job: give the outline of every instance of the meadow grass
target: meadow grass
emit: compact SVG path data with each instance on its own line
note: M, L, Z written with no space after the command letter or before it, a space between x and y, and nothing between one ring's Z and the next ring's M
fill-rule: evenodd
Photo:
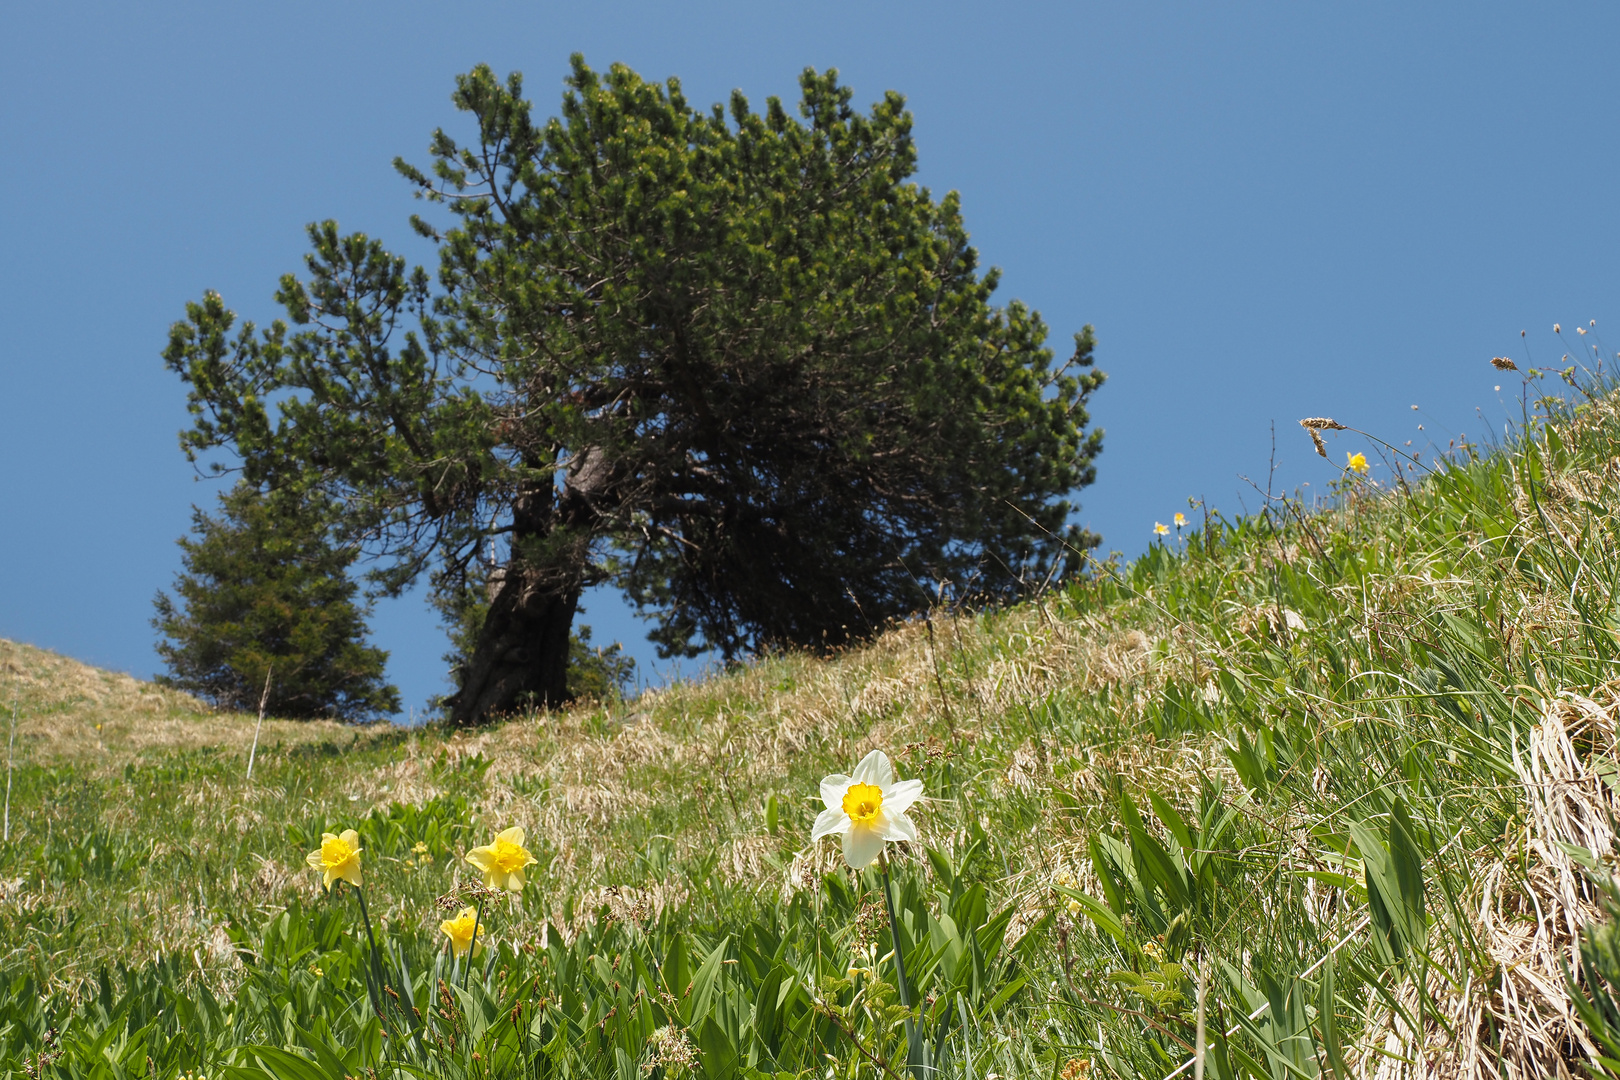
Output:
M1185 537L1001 611L930 614L833 658L775 655L705 681L462 732L267 722L251 783L243 778L253 718L211 714L191 700L14 645L0 655L23 687L10 842L0 850L0 1069L40 1077L554 1076L1167 1076L1193 1059L1203 1029L1205 1076L1577 1075L1620 1067L1620 947L1609 932L1617 754L1620 400L1592 390L1573 403L1547 397L1501 445L1413 463L1382 485L1348 473L1326 507L1276 497L1251 517L1199 519ZM926 784L918 844L896 853L897 922L924 1046L909 1050L879 879L807 844L819 781L875 747ZM446 956L437 924L474 894L465 852L518 824L538 860L520 897L485 902L490 948L469 970ZM325 895L303 859L326 831L359 830L375 955L350 889Z

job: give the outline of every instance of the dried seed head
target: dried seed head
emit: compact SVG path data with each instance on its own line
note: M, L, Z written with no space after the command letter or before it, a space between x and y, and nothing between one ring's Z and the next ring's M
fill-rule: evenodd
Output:
M1519 370L1514 361L1505 357L1492 357L1491 362L1492 366L1498 370Z
M471 882L460 887L459 893L465 900L473 902L486 902L508 898L510 894L504 889L490 887L481 882Z
M1318 431L1312 427L1306 429L1312 440L1318 454L1324 458L1329 457L1324 443Z
M1300 419L1299 424L1308 430L1348 430L1345 426L1330 418L1319 417Z
M1559 323L1555 323L1553 328L1554 334L1561 333L1561 327Z

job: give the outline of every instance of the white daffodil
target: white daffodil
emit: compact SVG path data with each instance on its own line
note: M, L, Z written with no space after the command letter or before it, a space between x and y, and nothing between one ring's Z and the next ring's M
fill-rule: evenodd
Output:
M855 768L853 776L833 773L820 782L820 793L826 808L816 819L811 837L812 843L827 835L842 834L844 858L853 869L863 869L879 857L886 842L892 840L916 841L918 837L915 826L906 813L922 794L922 781L916 779L895 783L890 759L881 751L873 750Z

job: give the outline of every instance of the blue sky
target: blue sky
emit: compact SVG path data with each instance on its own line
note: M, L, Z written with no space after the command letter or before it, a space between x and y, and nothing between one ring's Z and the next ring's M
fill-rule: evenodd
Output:
M198 480L176 447L185 393L157 356L184 303L213 287L245 318L269 319L276 276L299 267L305 222L331 217L417 256L405 220L417 207L389 164L396 153L421 163L431 130L461 123L447 98L455 75L480 62L522 72L538 113L554 113L571 51L600 68L621 60L651 79L677 75L695 103L794 94L802 67L837 67L862 104L896 88L915 113L921 180L938 194L956 188L982 261L1005 269L1000 299L1021 298L1043 311L1059 350L1082 323L1094 323L1108 383L1094 399L1093 419L1108 432L1097 483L1081 495L1083 521L1128 555L1193 495L1231 513L1257 502L1239 475L1265 480L1275 420L1277 484L1321 490L1334 475L1293 421L1325 413L1396 442L1480 435L1503 418L1492 354L1554 362L1565 350L1551 324L1617 327L1620 99L1611 86L1620 8L1596 4L1054 4L586 5L285 2L279 4L21 5L8 9L0 42L0 236L0 634L143 677L155 671L150 599L172 581L192 502L212 505L216 484ZM443 689L443 635L421 595L379 606L373 630L412 709ZM611 596L592 596L582 619L653 666L642 628ZM1343 434L1331 445L1337 459L1362 446Z

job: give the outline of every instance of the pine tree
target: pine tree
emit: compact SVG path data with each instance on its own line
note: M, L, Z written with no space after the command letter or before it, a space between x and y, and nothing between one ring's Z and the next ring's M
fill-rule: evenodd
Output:
M357 552L335 547L326 538L327 513L317 504L290 497L269 498L244 481L220 496L221 512L216 518L194 508L192 538L180 538L184 567L173 587L180 603L159 591L153 625L166 638L156 646L169 671L158 682L204 696L222 709L256 710L268 679L268 713L285 717L328 717L356 721L400 710L398 689L383 682L387 652L364 644L369 609L356 604L357 585L347 574Z
M1075 491L1092 482L1103 433L1088 429L1088 398L1101 384L1090 326L1079 330L1067 361L1056 360L1041 316L1021 303L992 304L999 273L980 269L955 192L938 199L912 180L917 154L903 97L891 91L863 114L832 71L803 73L797 119L774 97L756 112L739 91L726 106L695 107L674 80L650 83L621 65L599 74L576 56L559 117L537 119L515 73L503 82L482 65L459 79L453 99L476 130L466 145L435 131L428 168L395 163L428 203L415 229L439 248L437 276L332 221L311 225L305 276L285 275L276 296L287 317L260 329L210 291L173 328L164 359L188 384L195 424L181 439L192 459L222 448L254 483L321 492L344 512L343 533L369 551L375 586L396 595L429 571L441 598L457 594L494 541L504 571L448 707L453 723L473 724L527 701L565 702L572 622L583 590L612 581L657 620L652 636L665 656L836 647L930 604L944 591L1004 602L1074 567L1097 538L1072 524Z

